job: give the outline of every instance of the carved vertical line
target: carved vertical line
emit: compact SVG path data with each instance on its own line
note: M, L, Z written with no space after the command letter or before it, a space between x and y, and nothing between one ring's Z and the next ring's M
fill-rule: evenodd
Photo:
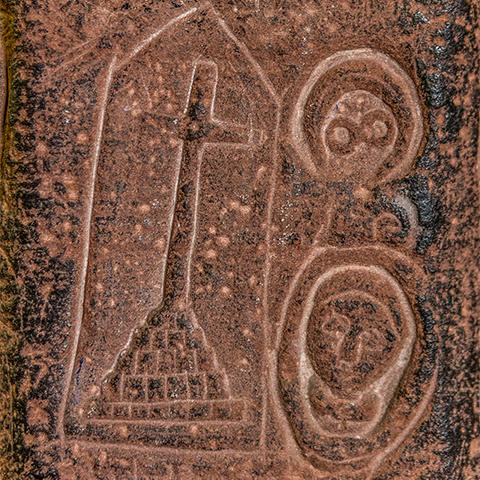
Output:
M266 254L263 296L262 305L263 303L264 321L263 331L264 333L264 347L265 357L264 362L267 369L271 368L269 358L272 340L275 338L272 334L272 330L270 323L268 299L269 287L269 279L272 267L272 260L270 254L272 238L273 211L276 188L276 177L278 173L279 162L278 159L278 147L280 126L281 114L281 106L277 106L273 151L272 153L273 161L270 183L270 190L267 211L267 223L266 244L267 250ZM262 378L262 386L264 391L262 424L261 439L261 444L264 445L266 440L266 423L267 417L269 388L268 387L270 372Z
M186 270L187 270L185 298L187 305L190 306L191 277L192 271L192 261L195 249L195 244L198 231L198 214L200 198L201 178L201 172L203 160L203 156L205 151L205 145L198 151L197 164L197 168L195 182L195 189L193 223L192 236L188 252Z
M4 46L3 35L3 29L0 21L0 133L1 137L0 144L0 159L3 153L4 135L4 128L6 112L7 85L6 72L5 50Z
M175 181L174 192L172 197L172 201L169 225L169 229L168 229L166 246L164 256L164 261L162 269L161 279L162 283L162 298L165 294L165 284L169 251L171 247L173 233L174 227L175 208L177 201L179 185L181 166L183 156L184 142L182 141L178 149L177 161L175 167ZM130 342L133 337L129 339L129 343Z
M101 93L100 110L96 131L90 183L90 190L88 194L87 205L87 215L85 221L83 261L81 268L79 281L80 285L74 330L74 335L71 355L66 376L66 381L64 385L64 392L60 408L58 425L57 430L63 444L65 439L64 434L64 420L68 398L69 388L73 378L73 374L80 336L83 317L88 267L88 261L91 239L92 219L96 184L99 160L104 128L104 123L109 92L118 57L114 56L108 68L106 80Z

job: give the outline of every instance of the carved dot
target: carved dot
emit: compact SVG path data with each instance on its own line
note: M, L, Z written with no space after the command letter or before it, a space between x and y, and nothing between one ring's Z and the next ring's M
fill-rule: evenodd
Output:
M374 138L379 139L385 138L387 136L388 132L388 127L385 122L380 120L376 120L373 124L372 127L372 131Z
M356 101L357 107L361 108L365 103L366 101L366 97L363 95L359 94L357 97Z
M221 286L220 293L223 295L228 297L229 296L233 293L231 289L229 287L225 286L223 286L222 288Z
M351 136L349 130L345 127L336 127L334 130L334 138L338 145L341 146L345 146L349 144L351 140Z

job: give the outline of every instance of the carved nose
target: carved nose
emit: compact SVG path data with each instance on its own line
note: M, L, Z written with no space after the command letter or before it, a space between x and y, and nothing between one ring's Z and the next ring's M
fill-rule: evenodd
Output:
M342 359L343 360L339 360L337 364L340 371L343 373L349 374L352 370L354 365L353 366L353 362L346 361Z
M358 351L359 345L355 343L355 345L351 345L351 339L349 339L349 335L344 335L340 342L338 354L338 363L341 369L350 368L357 361Z

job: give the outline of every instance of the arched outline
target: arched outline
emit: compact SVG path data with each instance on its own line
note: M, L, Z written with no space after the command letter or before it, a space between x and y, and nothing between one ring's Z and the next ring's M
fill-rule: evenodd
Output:
M332 268L320 275L310 289L304 305L303 312L297 331L296 337L300 339L306 339L308 322L315 304L315 298L322 285L337 275L351 271L355 273L374 273L376 278L383 278L395 293L405 318L405 325L408 331L406 336L408 340L400 352L395 367L388 369L372 386L372 391L382 397L382 408L379 414L379 421L383 418L406 367L410 360L417 333L413 311L403 290L393 276L383 268L378 266L357 264L347 264ZM310 364L306 350L306 344L299 342L297 347L300 359L298 369L298 376L301 391L306 398L308 387L308 382L313 372L313 368ZM318 424L308 401L307 408L309 420L319 431L323 429ZM329 432L321 432L325 436L334 436ZM302 374L306 371L310 372L309 376ZM349 436L339 434L338 437ZM392 377L395 381L392 387Z
M210 3L206 2L185 12L171 20L141 41L120 60L115 56L110 61L105 82L101 89L100 102L101 106L97 122L92 163L92 172L90 178L90 190L88 194L88 201L86 206L87 214L84 233L85 244L80 276L80 287L76 309L73 344L64 381L63 393L59 410L57 426L57 432L62 446L65 447L65 419L69 395L74 373L82 327L86 294L86 289L91 237L92 219L98 167L103 136L106 109L111 86L115 73L129 62L147 47L163 33L183 20L204 8L208 8L212 11L225 34L236 44L252 66L274 101L279 112L281 101L272 83L248 49L234 34ZM265 416L268 399L264 398L263 417ZM177 160L179 169L181 158L181 152ZM262 427L262 438L264 434L265 417ZM271 198L273 198L275 188L272 184L273 192ZM135 328L128 339L134 335ZM271 224L271 217L266 221ZM266 289L269 282L265 282ZM266 340L267 335L265 331L264 335ZM279 138L276 134L275 139Z
M297 461L304 463L311 471L321 475L322 479L331 478L331 473L324 473L320 472L306 460L300 447L296 441L281 399L279 388L278 369L278 356L287 320L287 313L300 280L314 260L332 250L339 250L334 247L317 247L312 250L293 278L281 309L280 320L274 346L269 352L268 360L269 366L269 386L273 396L272 400L278 413L281 427L282 427L285 444L289 447L290 451L295 453ZM428 386L420 403L417 407L417 412L413 416L407 426L395 439L390 445L375 456L372 456L369 466L365 473L366 480L371 480L384 461L400 447L404 441L413 431L424 415L436 392L438 372L438 358L436 358L432 377L428 381ZM406 258L400 253L395 251L387 250L381 246L375 245L370 247L352 248L344 248L341 252L378 252L379 256L388 252L389 256L397 259Z

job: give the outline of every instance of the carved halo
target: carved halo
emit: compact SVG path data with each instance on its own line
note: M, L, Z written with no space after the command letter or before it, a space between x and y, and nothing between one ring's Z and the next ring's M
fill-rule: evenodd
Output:
M371 188L404 175L413 162L419 150L424 133L422 111L418 94L414 82L396 61L387 55L367 48L338 52L319 63L312 73L302 90L294 109L291 121L291 129L293 144L305 168L313 175L334 180L338 176L343 179L351 167L352 178L357 177L360 183ZM391 117L397 124L393 126L392 145L382 151L373 149L374 154L364 153L364 170L356 172L351 165L359 159L359 152L351 152L347 148L345 157L347 161L343 168L329 164L324 130L319 131L319 126L326 123L342 99L358 92L362 93L371 98L376 98L379 104L383 105L383 114ZM348 141L340 135L347 133L346 127L338 130L340 143ZM373 111L364 115L365 120L370 115ZM343 116L345 121L349 120L347 114ZM356 125L360 131L363 125Z
M426 345L436 345L436 335L420 328L418 314L411 297L422 294L422 272L409 258L394 250L373 246L350 249L326 247L314 250L294 278L283 307L276 347L278 353L272 374L276 374L278 400L293 437L305 459L323 473L359 474L354 478L365 478L358 473L371 474L401 445L423 416L435 391L437 366L435 353L427 351ZM362 351L355 348L355 335L377 329L384 337L372 344L376 352L353 358L337 349L340 332L344 332L349 338L344 345L351 353ZM325 325L331 320L323 313L334 304L336 314L350 316L350 332ZM353 366L351 372L342 365L345 361ZM421 376L425 368L432 372L431 376ZM369 363L374 367L371 374L362 368L370 368ZM327 328L333 333L329 340ZM364 322L355 324L355 318Z

